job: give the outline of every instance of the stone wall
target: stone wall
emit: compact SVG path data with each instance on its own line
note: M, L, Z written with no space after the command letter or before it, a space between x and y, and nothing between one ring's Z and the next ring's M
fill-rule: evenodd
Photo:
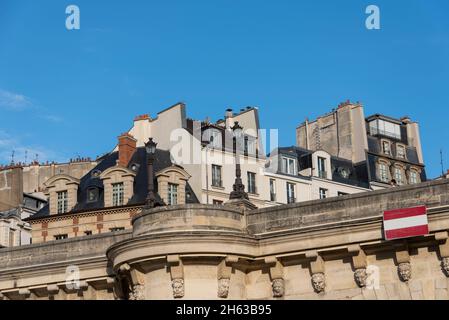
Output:
M440 180L416 185L284 206L246 211L227 206L191 205L145 209L133 218L133 233L112 233L35 245L10 250L0 249L0 293L7 299L31 298L140 299L448 299L449 245L449 180ZM382 226L382 210L417 205L428 206L429 235L402 240L384 241ZM72 265L79 266L82 288L75 292L65 289L66 267ZM55 285L64 295L54 296Z

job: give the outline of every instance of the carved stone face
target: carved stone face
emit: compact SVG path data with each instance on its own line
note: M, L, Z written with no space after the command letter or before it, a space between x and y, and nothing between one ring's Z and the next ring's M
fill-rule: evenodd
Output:
M442 267L442 268L446 274L447 275L449 276L449 258L447 257L445 258L443 258L441 263Z
M230 280L231 279L223 278L218 280L218 297L223 298L227 298L229 292Z
M272 281L272 285L273 297L282 297L284 294L284 280L282 279L275 279Z
M355 280L359 287L366 287L368 275L365 268L358 268L360 269L356 269L354 275Z
M324 273L316 273L312 275L312 284L315 291L319 293L324 291L325 287L325 277Z
M133 289L129 296L129 300L145 300L145 296L144 289L145 289L144 285L135 285L134 284Z
M172 282L173 294L174 298L180 298L184 296L184 280L182 279L173 279Z
M411 278L411 264L409 263L400 263L398 266L398 272L401 279L401 280L405 282L410 280Z

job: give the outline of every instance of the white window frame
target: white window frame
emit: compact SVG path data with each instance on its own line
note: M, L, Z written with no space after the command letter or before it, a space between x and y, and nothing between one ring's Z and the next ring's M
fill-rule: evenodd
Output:
M319 191L319 197L320 199L324 199L327 198L328 194L326 193L328 193L328 189L322 188L320 186Z
M112 205L115 206L119 206L124 205L124 183L122 182L118 182L120 183L113 183L112 186Z
M168 183L168 198L167 196L168 201L168 205L177 205L178 203L178 189L179 185L178 184Z
M282 166L281 171L284 173L293 175L297 175L296 160L292 158L288 157L282 157L282 161L281 166Z
M60 214L66 213L68 210L68 191L66 190L62 191L57 192L57 213Z
M296 191L295 193L296 184L290 182L286 182L287 199L287 203L295 203L296 201ZM293 202L290 202L289 199L293 199Z

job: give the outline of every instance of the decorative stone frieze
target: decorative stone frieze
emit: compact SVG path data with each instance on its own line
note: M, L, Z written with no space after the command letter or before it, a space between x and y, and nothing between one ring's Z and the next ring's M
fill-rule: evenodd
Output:
M229 293L230 281L230 279L228 278L222 278L218 280L218 289L217 296L220 298L227 298Z
M177 279L173 279L172 282L173 297L176 298L180 298L184 297L184 279L179 278Z
M358 286L362 288L365 287L366 287L367 283L368 274L367 273L366 268L360 268L355 270L354 275L355 280Z
M326 284L325 281L325 277L324 273L317 273L313 274L311 279L313 288L318 293L324 292Z
M138 284L133 286L133 289L129 296L129 300L145 300L145 286L143 285Z
M441 264L443 270L445 274L445 275L449 277L449 257L446 257L442 259Z
M284 279L280 278L276 279L275 278L272 282L272 289L273 297L283 297L285 292L284 283Z
M402 281L406 282L410 280L412 276L412 272L411 265L409 262L405 262L403 263L399 263L398 268L398 272L399 276Z

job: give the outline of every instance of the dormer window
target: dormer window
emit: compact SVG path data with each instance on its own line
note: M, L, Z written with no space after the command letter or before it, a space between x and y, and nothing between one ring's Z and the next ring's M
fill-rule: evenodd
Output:
M98 188L94 187L87 189L87 202L96 202L98 199L99 192Z
M112 184L112 205L115 206L120 206L124 204L124 184L122 183L116 183Z
M281 167L282 172L287 174L296 175L296 163L295 159L290 158L286 157L282 157L282 169Z
M66 213L68 208L68 192L66 191L59 191L61 192L57 192L57 213L60 214Z
M397 145L397 158L405 159L406 155L405 157L405 147L401 145Z
M370 122L369 121L370 134L373 135L377 135L377 134L394 138L400 140L401 138L400 125L398 124L387 121L381 119L377 119Z
M326 159L322 157L318 157L317 159L318 163L318 177L323 178L327 178L326 165Z

